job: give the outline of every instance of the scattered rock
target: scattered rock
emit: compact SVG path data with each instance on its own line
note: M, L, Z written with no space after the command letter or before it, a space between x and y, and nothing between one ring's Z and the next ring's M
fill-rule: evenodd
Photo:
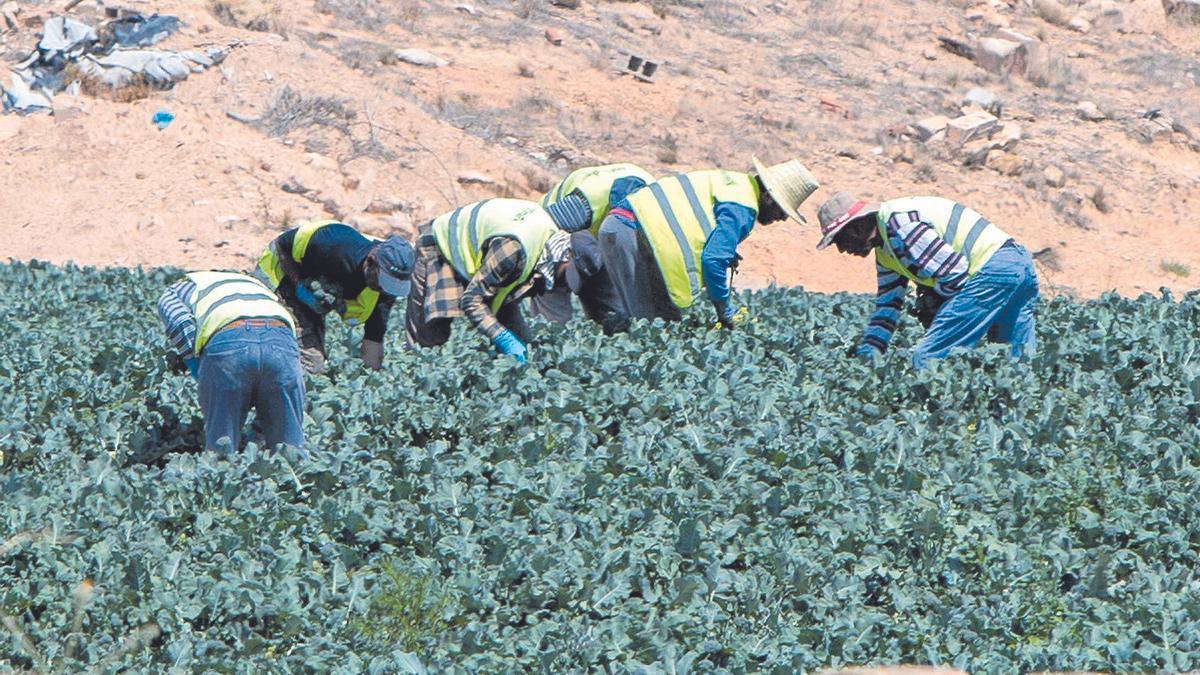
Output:
M985 163L986 166L1006 176L1018 176L1025 170L1026 164L1026 160L1018 155L1002 150L993 150L988 153Z
M363 210L367 213L381 215L388 215L405 210L405 206L403 202L382 197L378 197L370 202Z
M1159 118L1142 117L1135 120L1132 124L1129 130L1130 134L1135 138L1145 143L1152 143L1160 139L1168 139L1172 136L1173 130L1171 123L1167 120Z
M468 185L476 184L481 185L493 185L497 182L492 178L484 174L477 172L465 172L457 176L457 182L461 184Z
M1001 75L1023 74L1026 70L1028 65L1028 54L1025 47L1019 42L995 38L982 38L974 48L974 60L982 67L990 72Z
M995 37L1006 40L1019 43L1024 46L1027 56L1030 61L1036 60L1041 55L1042 44L1040 40L1035 37L1030 36L1008 28L1003 28L995 32Z
M1086 34L1090 32L1092 28L1092 26L1090 22L1082 17L1077 16L1071 19L1068 23L1069 28L1079 33Z
M459 3L454 6L454 10L473 16L478 14L479 12L475 5L468 3Z
M1064 172L1056 166L1051 165L1044 168L1042 173L1045 184L1051 187L1060 188L1066 184L1066 177Z
M919 141L924 142L928 141L935 135L945 129L950 121L948 117L939 115L924 119L911 126Z
M1068 12L1065 6L1057 0L1034 0L1033 5L1036 14L1054 25L1065 25L1068 20Z
M344 176L342 182L343 188L349 191L357 190L361 183L361 179L356 176Z
M981 112L963 116L949 122L946 127L946 139L952 146L960 146L971 140L984 136L988 136L999 127L999 121L995 116L985 112Z
M545 29L545 37L547 41L553 45L562 45L564 38L563 32L553 27Z
M1200 20L1200 0L1162 0L1165 13L1168 17L1175 17L1185 21L1195 21Z
M922 54L925 59L932 61L937 59L937 53L931 49L927 48L923 50Z
M581 0L550 0L552 5L569 9L578 9L581 5Z
M911 164L915 161L913 146L911 142L903 141L889 145L886 151L886 155L894 162L900 163L901 162Z
M977 106L981 109L991 113L995 115L999 115L1001 110L1001 104L996 94L990 90L976 87L969 90L965 96L961 100L960 104L964 106L972 105Z
M1090 101L1082 101L1076 107L1076 113L1084 120L1093 122L1107 120L1108 116L1098 108L1096 104Z
M441 67L449 65L449 61L434 55L427 51L420 49L403 49L394 51L394 55L397 60L407 63L423 67Z

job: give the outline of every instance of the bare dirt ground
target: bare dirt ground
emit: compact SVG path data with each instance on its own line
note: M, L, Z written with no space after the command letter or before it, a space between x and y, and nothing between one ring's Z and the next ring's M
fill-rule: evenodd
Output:
M747 170L753 153L770 162L800 157L825 186L803 209L811 224L759 227L744 246L742 285L797 284L816 290L871 290L873 266L831 251L817 252L816 207L836 189L850 189L869 199L931 193L961 200L999 224L1037 253L1044 290L1091 296L1112 288L1129 295L1161 287L1189 290L1200 273L1200 227L1192 216L1200 188L1200 23L1165 14L1161 0L1087 3L853 0L588 2L570 9L539 0L322 0L128 1L122 8L179 15L186 26L159 46L179 50L241 41L224 63L173 87L125 102L87 96L57 98L55 115L1 116L0 257L84 264L248 268L274 233L304 218L338 218L375 233L403 232L461 203L493 195L534 197L575 165L632 160L659 174L714 167ZM934 115L958 116L962 95L975 86L992 91L1002 103L1001 122L1023 130L1006 169L968 165L952 149L914 139L906 126ZM1031 37L1035 53L1025 74L997 75L939 46L939 36L968 41L1009 27ZM42 19L61 12L65 2L16 2L18 26L0 36L0 58L15 64L36 44ZM620 72L632 52L662 64L650 84ZM1174 127L1148 141L1137 125L1154 109L1174 120ZM438 67L415 66L396 57L397 49L424 49L449 63ZM94 24L104 8L88 0L71 9L70 16ZM1080 102L1092 101L1106 119L1088 122L1076 110ZM161 108L177 116L162 132L150 120Z

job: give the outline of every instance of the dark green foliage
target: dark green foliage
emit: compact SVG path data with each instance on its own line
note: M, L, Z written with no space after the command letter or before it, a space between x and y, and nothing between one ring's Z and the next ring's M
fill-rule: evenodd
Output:
M443 350L398 355L395 329L384 372L366 371L354 357L356 336L332 319L330 376L309 379L311 460L249 448L229 460L194 452L199 421L191 379L167 372L153 302L173 273L62 270L35 264L0 268L0 575L0 609L17 621L45 660L68 672L101 663L142 626L157 625L162 635L113 664L137 672L576 672L793 672L851 663L926 662L992 673L1042 670L1183 671L1200 668L1199 350L1197 297L1051 301L1042 308L1039 357L1015 366L998 346L980 349L913 374L899 348L877 370L842 356L870 310L868 298L773 290L746 296L753 319L734 333L707 330L707 313L673 325L636 323L632 333L606 339L589 323L546 329L524 369L483 349L483 341L463 328ZM364 624L407 589L425 595L425 613L389 645ZM7 635L0 643L0 664L23 670L36 665L20 641ZM94 583L77 641L68 640L77 613L70 593L86 578ZM391 560L402 577L379 574ZM906 324L900 346L917 332Z

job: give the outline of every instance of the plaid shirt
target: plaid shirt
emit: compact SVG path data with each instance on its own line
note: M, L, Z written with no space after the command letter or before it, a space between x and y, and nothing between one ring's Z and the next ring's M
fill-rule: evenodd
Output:
M516 239L508 237L496 237L487 242L487 246L480 268L469 282L456 274L450 263L443 258L432 236L422 236L419 241L417 251L428 267L425 290L426 320L455 318L464 315L490 340L506 329L491 311L490 304L500 290L518 280L525 264L525 251ZM518 302L537 287L540 277L534 275L506 298L505 303Z
M931 280L936 291L944 297L949 297L959 292L968 278L969 261L944 241L934 228L915 211L893 214L886 224L889 243L898 260L918 279ZM876 309L868 323L861 344L882 352L886 350L901 318L904 301L908 290L908 279L877 262L877 286Z

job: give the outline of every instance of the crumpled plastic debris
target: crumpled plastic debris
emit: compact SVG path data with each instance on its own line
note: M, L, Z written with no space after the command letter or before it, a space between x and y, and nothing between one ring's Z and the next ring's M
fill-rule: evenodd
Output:
M74 65L79 74L95 79L113 88L121 88L142 79L153 86L167 88L222 61L236 44L199 50L172 51L140 48L158 43L179 29L180 21L176 16L131 14L103 24L99 32L87 24L65 17L56 17L46 21L36 50L12 72L11 85L4 88L3 102L5 111L23 114L41 111L53 111L53 94L73 86L74 82L65 82L66 76L74 73L67 66Z

